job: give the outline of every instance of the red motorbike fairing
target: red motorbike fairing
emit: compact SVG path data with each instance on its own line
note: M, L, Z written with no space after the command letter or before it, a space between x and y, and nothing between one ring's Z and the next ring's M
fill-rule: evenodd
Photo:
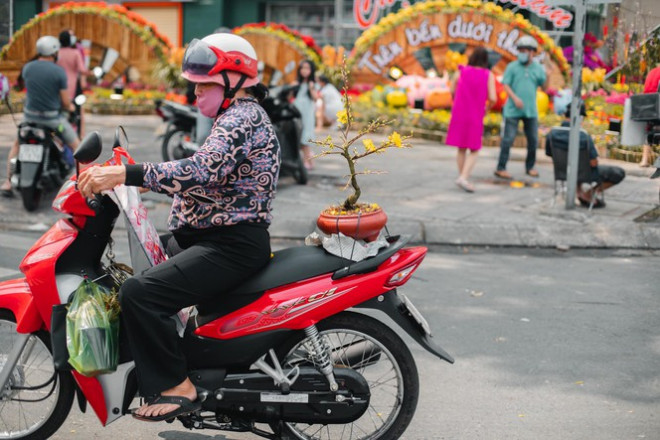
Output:
M391 290L395 287L387 284L390 278L405 268L418 265L425 256L428 249L422 247L404 248L384 262L376 271L360 276L359 289L356 284L354 275L333 281L332 274L323 275L297 283L291 284L267 291L263 296L253 303L225 316L201 326L194 333L199 336L221 339L236 338L256 333L278 329L303 329L335 314L368 300L373 297Z
M28 284L24 277L19 279L10 280L0 283L0 309L7 309L11 311L16 319L17 327L17 332L26 334L35 332L43 328L43 320L39 313Z
M105 426L108 419L108 412L105 400L105 392L97 378L84 376L74 370L72 373L76 381L80 387L95 413L99 419L103 426Z
M52 307L60 303L55 277L55 266L58 258L65 251L78 235L78 230L68 220L60 219L38 240L28 252L20 264L19 269L25 274L30 290L34 296L36 305L43 321L43 325L50 330Z
M74 216L92 217L97 214L87 205L87 201L85 199L77 189L76 184L77 180L75 174L69 181L65 183L56 196L52 204L53 209L62 213Z

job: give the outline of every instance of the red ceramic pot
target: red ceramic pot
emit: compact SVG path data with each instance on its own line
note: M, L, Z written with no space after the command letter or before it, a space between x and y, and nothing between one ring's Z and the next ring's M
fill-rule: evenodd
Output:
M320 230L328 235L340 233L358 240L372 241L376 240L381 230L387 222L387 217L384 211L380 208L374 211L364 213L347 215L340 215L328 214L322 211L317 221L317 225Z

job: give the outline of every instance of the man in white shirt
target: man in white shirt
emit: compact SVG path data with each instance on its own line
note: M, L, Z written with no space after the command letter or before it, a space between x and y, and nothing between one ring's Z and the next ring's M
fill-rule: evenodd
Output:
M337 120L336 114L344 107L342 99L342 96L335 86L331 84L326 76L322 75L318 77L318 83L320 88L319 93L319 98L317 101L317 114L316 118L317 124L316 130L320 130L325 126L330 126L335 124Z

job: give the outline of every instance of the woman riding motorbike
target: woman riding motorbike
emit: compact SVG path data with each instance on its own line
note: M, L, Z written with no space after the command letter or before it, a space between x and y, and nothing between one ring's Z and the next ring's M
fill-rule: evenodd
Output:
M188 378L185 358L179 346L175 323L170 317L184 307L210 301L216 301L265 266L271 257L268 229L279 170L280 156L279 144L269 118L257 101L266 97L267 89L258 81L256 52L247 40L232 34L216 33L190 43L184 55L182 69L184 78L195 83L200 112L215 119L211 134L201 148L191 157L171 162L118 166L92 167L81 173L78 183L81 193L87 197L121 184L141 187L175 196L168 223L172 235L166 243L168 260L125 282L120 291L122 317L135 363L141 395L147 403L133 412L135 418L151 421L167 420L199 409L195 387Z

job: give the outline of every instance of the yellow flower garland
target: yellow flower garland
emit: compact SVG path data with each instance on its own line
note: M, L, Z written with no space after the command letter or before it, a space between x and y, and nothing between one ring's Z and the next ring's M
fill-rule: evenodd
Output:
M321 67L322 63L320 54L313 50L303 41L300 38L293 34L280 29L276 29L269 26L257 27L248 25L235 28L233 31L236 35L243 35L251 33L271 36L285 41L296 48L296 49L308 59L312 61L317 67Z
M364 31L356 41L347 63L347 68L351 69L360 58L373 44L380 36L396 27L409 21L420 15L430 15L441 12L450 13L475 12L496 19L501 22L513 24L522 31L530 35L540 42L543 49L557 64L564 77L569 81L570 67L563 54L562 50L555 45L554 41L519 14L514 14L510 9L505 9L491 2L482 3L476 0L428 0L428 1L416 3L395 13L390 13L376 24Z
M165 59L172 47L171 43L167 37L160 33L155 29L153 24L145 21L145 24L138 23L126 14L132 14L122 6L118 5L108 5L103 2L85 2L77 4L70 2L58 7L50 9L39 14L30 20L17 31L13 35L9 42L0 51L0 60L4 60L11 45L15 39L20 37L23 33L42 21L54 17L65 14L96 14L119 22L138 35L156 54L160 59Z

